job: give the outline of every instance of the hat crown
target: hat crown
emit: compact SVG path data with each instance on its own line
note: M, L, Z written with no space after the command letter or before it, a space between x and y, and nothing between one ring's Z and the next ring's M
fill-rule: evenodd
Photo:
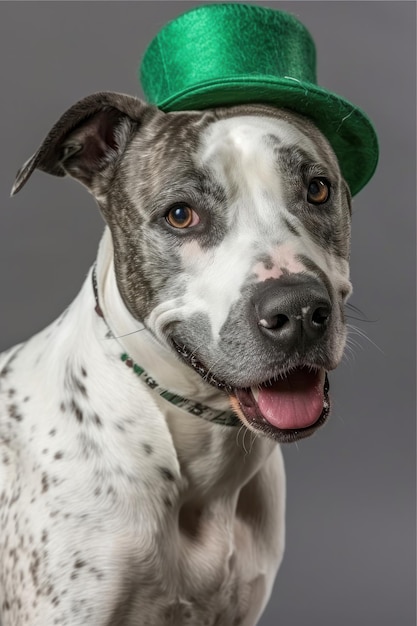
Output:
M316 84L316 55L314 42L307 29L293 16L281 10L234 2L221 4L207 4L185 13L164 26L147 48L140 69L140 79L145 94L149 101L164 111L198 110L223 106L261 103L294 111L312 120L328 140L338 159L342 173L354 196L374 174L378 159L378 142L372 123L362 111L345 99Z
M314 42L306 28L293 16L285 12L256 6L235 3L225 4L205 5L187 12L164 26L147 48L141 66L141 81L144 92L149 101L163 108L174 93L184 92L200 84L227 79L242 79L242 76L284 78L296 81L316 83L316 54Z

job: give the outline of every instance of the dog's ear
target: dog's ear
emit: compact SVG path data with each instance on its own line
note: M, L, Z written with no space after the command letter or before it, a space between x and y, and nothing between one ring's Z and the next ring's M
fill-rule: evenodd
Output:
M59 176L71 175L90 189L97 177L114 164L123 152L133 132L148 118L160 113L156 108L128 95L109 92L101 92L89 96L78 102L65 112L51 130L36 153L26 162L18 172L10 195L16 194L24 185L35 169Z

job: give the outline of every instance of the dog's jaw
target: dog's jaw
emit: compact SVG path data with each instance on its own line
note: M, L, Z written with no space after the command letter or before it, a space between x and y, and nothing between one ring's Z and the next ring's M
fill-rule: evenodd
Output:
M172 340L172 345L182 359L208 383L223 392L228 396L231 407L248 429L265 435L279 443L287 443L308 437L326 422L330 412L329 383L327 374L323 368L299 368L283 374L278 380L261 381L249 387L236 387L215 377L198 359L192 351Z

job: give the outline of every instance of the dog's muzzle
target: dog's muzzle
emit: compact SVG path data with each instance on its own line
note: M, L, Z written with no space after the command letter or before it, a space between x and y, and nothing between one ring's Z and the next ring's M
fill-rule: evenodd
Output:
M271 363L271 354L275 356L276 368L262 379L250 382L248 386L238 386L217 378L214 372L199 361L195 353L191 353L185 346L174 345L179 353L203 378L229 395L232 407L246 425L254 430L260 431L280 442L293 441L310 435L325 422L329 413L328 382L326 371L321 355L327 342L332 320L332 303L325 285L315 278L300 274L294 274L264 281L255 286L251 294L249 305L249 317L252 333L256 336L261 352Z
M329 413L328 380L324 368L316 366L313 359L308 365L302 363L302 357L314 353L326 338L331 320L332 306L326 287L316 279L305 275L285 275L277 280L267 280L259 284L252 296L251 302L255 316L254 321L270 350L272 344L280 354L285 353L290 364L296 354L300 363L291 366L288 371L272 380L244 389L235 389L232 395L232 404L248 424L282 441L289 441L310 435L325 421Z

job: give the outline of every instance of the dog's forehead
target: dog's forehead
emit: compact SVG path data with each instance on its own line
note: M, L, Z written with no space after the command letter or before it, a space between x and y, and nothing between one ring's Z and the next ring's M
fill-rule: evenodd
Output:
M215 120L203 129L194 156L196 164L212 177L226 190L229 201L239 199L239 205L245 198L254 200L256 206L264 205L267 196L272 199L275 208L285 206L286 192L293 187L293 181L302 178L303 168L314 170L316 174L329 175L334 179L340 178L340 171L334 152L325 138L313 124L303 118L287 113L272 115L246 114Z
M218 120L207 126L202 135L199 150L199 156L204 163L216 164L233 159L234 164L239 163L245 164L249 162L256 163L258 158L262 159L261 165L265 166L265 157L269 157L281 147L287 149L294 145L301 149L312 159L319 162L323 157L324 150L318 149L324 145L324 140L317 130L314 135L314 142L308 134L311 127L306 121L306 129L304 133L300 127L284 119L264 116L248 115L241 115ZM258 166L258 171L262 168Z

